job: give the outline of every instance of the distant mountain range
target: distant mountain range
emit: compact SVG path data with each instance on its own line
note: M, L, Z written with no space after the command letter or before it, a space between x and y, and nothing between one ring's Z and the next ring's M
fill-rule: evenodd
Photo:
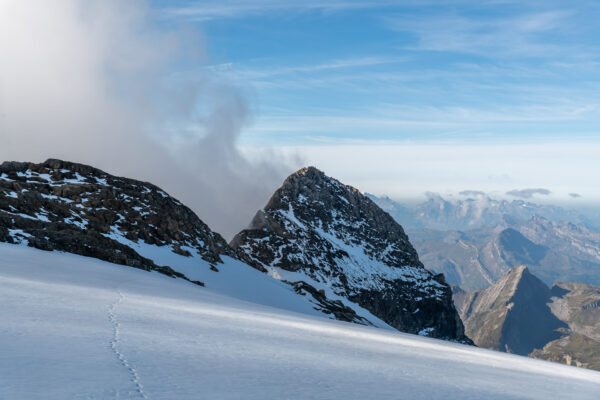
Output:
M490 287L484 290L467 292L455 287L454 300L464 322L467 335L479 346L501 351L525 355L600 370L600 287L578 283L558 283L550 289L525 266L519 266L510 270Z
M506 215L523 221L535 216L540 216L553 221L566 221L576 223L584 223L594 227L596 223L579 212L552 205L535 203L521 200L515 200L511 201L494 199L486 195L482 195L449 201L437 194L430 193L427 200L414 206L408 206L395 201L386 196L378 197L367 193L366 196L370 198L404 226L409 231L420 229L441 230L441 231L456 230L462 231L476 229L501 223Z
M556 207L516 201L511 202L491 200L487 197L471 201L449 202L439 198L433 198L412 210L407 226L412 226L407 232L425 266L436 272L443 273L449 282L467 290L483 289L489 286L512 268L523 264L527 266L549 286L556 282L574 281L600 285L600 233L572 212ZM408 209L386 198L373 200L391 212L398 222L405 224L401 219ZM421 225L444 227L457 226L469 227L463 230L453 228L444 230L416 227L415 220L418 216ZM559 220L563 218L572 220Z
M389 199L369 196L398 221L408 227L407 232L425 266L433 271L444 274L448 282L454 284L454 301L464 323L466 335L472 339L477 346L594 369L600 370L600 233L584 216L558 207L519 201L497 201L485 196L465 200L447 201L438 196L432 196L425 202L413 207L404 206Z

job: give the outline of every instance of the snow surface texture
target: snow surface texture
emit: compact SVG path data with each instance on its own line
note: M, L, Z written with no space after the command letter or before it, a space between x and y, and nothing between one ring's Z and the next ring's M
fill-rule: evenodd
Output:
M182 280L69 254L43 252L23 246L0 244L0 399L102 399L108 398L147 399L401 399L597 399L600 377L597 372L406 334L318 318L243 301Z

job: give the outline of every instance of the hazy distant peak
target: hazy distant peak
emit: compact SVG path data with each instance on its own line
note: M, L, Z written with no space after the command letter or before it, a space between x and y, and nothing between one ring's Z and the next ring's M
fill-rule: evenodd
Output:
M512 223L518 220L528 220L533 217L557 221L582 222L586 219L574 211L566 210L558 206L543 204L538 204L522 200L514 200L494 199L488 195L482 194L471 197L449 200L436 193L428 192L426 200L412 207L395 201L385 196L379 197L367 195L374 201L388 212L400 223L408 229L463 230L477 229L486 226Z
M518 354L527 355L537 348L542 348L545 344L562 336L557 330L567 326L552 314L546 304L550 301L551 291L542 281L532 274L524 264L510 270L490 287L484 290L469 292L455 292L454 299L465 325L466 332L474 341L479 346Z

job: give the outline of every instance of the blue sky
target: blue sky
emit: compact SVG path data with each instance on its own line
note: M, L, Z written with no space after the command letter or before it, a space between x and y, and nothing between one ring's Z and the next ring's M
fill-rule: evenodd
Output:
M600 96L600 3L596 1L395 1L334 0L272 1L63 0L59 2L31 2L0 0L0 25L6 34L0 36L0 160L42 161L50 156L90 164L113 173L153 182L192 207L211 227L230 234L238 231L266 201L286 176L305 165L312 165L359 190L400 200L421 201L429 191L456 198L462 191L483 191L497 198L516 199L508 193L538 189L530 200L583 207L600 205Z
M513 143L517 142L595 140L600 126L599 74L600 3L588 1L557 2L547 1L494 1L486 2L452 1L411 1L371 2L342 0L292 2L258 1L216 2L207 1L153 2L159 24L188 23L204 32L210 68L217 75L232 82L246 93L254 113L253 125L240 137L242 145L304 145L352 143L425 142Z

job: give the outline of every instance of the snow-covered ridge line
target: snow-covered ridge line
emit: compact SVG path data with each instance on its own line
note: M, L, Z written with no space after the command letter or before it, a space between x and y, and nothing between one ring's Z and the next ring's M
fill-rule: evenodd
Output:
M132 245L162 247L185 258L194 259L199 268L206 264L214 266L222 263L221 256L237 257L220 235L212 231L189 209L157 187L149 183L113 176L90 166L58 160L51 159L41 164L8 162L0 164L0 241L12 243L25 241L31 246L46 250L60 250L98 258L108 261L144 269L160 270L177 277L175 267L160 263L138 252ZM17 238L13 231L27 233L27 238L22 234ZM196 260L205 260L204 264Z

